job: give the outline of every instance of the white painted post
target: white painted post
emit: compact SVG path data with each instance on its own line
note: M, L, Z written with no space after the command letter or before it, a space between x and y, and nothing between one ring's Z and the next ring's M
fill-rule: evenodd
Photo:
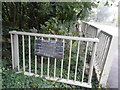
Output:
M14 67L17 67L19 72L20 67L19 69L19 50L18 39L18 35L16 34L12 37L14 37L13 41L14 39L14 43L12 44L14 44L13 49L14 47Z
M111 68L114 55L114 53L118 48L118 37L117 36L113 36L111 42L110 46L106 60L103 70L102 74L100 79L99 86L106 87L107 82L110 71Z
M14 69L14 61L15 63L14 58L14 48L13 44L14 46L13 42L14 40L13 39L13 35L11 33L11 45L12 57L12 69Z

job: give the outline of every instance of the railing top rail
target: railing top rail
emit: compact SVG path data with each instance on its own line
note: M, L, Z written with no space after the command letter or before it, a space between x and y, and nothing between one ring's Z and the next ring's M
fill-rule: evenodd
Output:
M110 34L104 31L100 31L100 35L102 33L112 38L113 36Z
M88 22L82 21L83 23L87 24L92 27L96 29L100 29L96 27Z
M35 33L25 32L15 31L11 31L8 33L13 34L24 35L37 36L45 37L56 38L66 39L75 40L86 41L95 42L99 42L99 39L97 38L90 38L78 37L66 36L56 35L42 34Z
M83 23L87 24L102 31L106 32L106 33L116 37L118 37L118 27L108 25L97 23L91 22L87 22L83 21Z

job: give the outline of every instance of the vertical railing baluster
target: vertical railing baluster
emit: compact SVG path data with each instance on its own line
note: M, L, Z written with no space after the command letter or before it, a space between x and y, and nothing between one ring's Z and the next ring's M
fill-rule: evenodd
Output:
M37 74L37 55L35 55L35 74ZM36 35L35 37L35 41L37 39Z
M54 66L54 79L56 76L56 59L55 57Z
M23 49L23 70L25 73L25 52L24 39L24 35L22 35L22 39Z
M61 78L62 78L62 72L63 72L63 58L61 62ZM63 53L64 53L65 40L63 39ZM63 55L65 55L63 54ZM64 56L63 56L64 57Z
M50 61L50 57L48 57L48 64L47 75L49 78L49 67ZM50 38L47 39L50 40Z
M72 46L72 40L70 40L70 49L69 56L69 60L68 71L68 75L67 79L69 80L70 67L71 60L71 56Z
M12 69L14 69L14 55L13 42L13 35L11 33L11 45L12 57Z
M88 79L88 84L91 84L91 82L93 71L93 67L96 54L95 56L97 44L97 42L94 42L93 47L92 57L91 58L90 67Z
M75 72L74 81L76 81L77 70L78 62L79 53L80 47L80 41L78 41L78 47L77 54L76 63Z
M56 76L56 59L55 57L54 66L54 79ZM57 38L54 40L57 41Z
M88 43L87 41L86 47L85 54L83 67L82 74L82 83L84 79L84 75L86 63L87 54L88 48Z
M31 73L31 41L30 43L31 39L29 35L29 73Z
M41 56L41 78L43 75L43 56ZM41 39L43 40L43 36Z
M16 56L18 68L18 72L20 70L19 61L19 43L18 45L19 42L17 33L15 36L16 40L16 47L15 45L16 49Z

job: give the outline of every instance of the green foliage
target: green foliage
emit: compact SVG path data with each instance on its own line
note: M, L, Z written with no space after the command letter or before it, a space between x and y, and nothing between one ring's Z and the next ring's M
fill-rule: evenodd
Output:
M35 32L49 34L54 34L72 36L78 36L78 32L73 30L75 29L74 28L76 20L79 18L82 20L83 20L88 17L89 13L92 8L92 7L96 7L96 4L95 4L91 2L65 2L67 3L59 2L41 2L37 3L37 2L32 3L28 2L18 2L20 3L14 2L9 2L9 3L4 2L3 4L2 2L2 6L3 30L3 38L10 38L9 31L15 30L18 31L31 32ZM35 29L32 29L33 28Z
M47 23L45 22L49 22L51 24L51 22L57 20L58 23L61 22L59 23L66 24L64 23L69 22L77 20L79 17L82 20L86 19L89 15L92 8L93 7L97 7L95 6L97 5L92 2L65 2L67 3L61 2L38 2L40 3L34 2L18 2L20 3L15 2L11 2L7 3L5 2L1 4L3 5L2 7L3 25L3 27L7 26L18 27L20 29L30 29L34 27L39 30L41 30L38 32L46 33L47 31L47 30L43 30L41 29L41 25L46 25ZM50 28L49 26L48 33L53 29L53 28L52 24Z

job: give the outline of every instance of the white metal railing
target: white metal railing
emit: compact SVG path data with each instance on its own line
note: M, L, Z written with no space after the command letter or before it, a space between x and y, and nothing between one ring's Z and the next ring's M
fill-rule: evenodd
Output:
M112 63L113 58L114 54L113 51L116 50L117 46L116 47L117 43L117 38L114 34L113 36L113 33L109 33L98 27L97 27L96 23L95 25L88 22L83 22L82 25L82 30L81 34L82 32L81 36L92 38L98 38L99 40L99 42L97 46L96 53L96 57L94 65L95 70L97 74L97 77L99 81L99 85L101 85L105 87L106 87L106 85L109 74ZM98 26L100 26L99 24ZM91 49L91 46L90 47Z
M97 51L96 54L96 58L95 63L96 73L98 73L97 76L100 81L101 76L99 75L101 75L104 68L105 63L107 56L109 48L111 43L112 37L112 35L110 35L107 33L103 31L101 31L98 36L99 40L100 38L100 43L98 43Z
M97 43L100 41L96 38L92 38L74 37L68 36L52 35L44 34L32 33L26 32L10 31L11 39L12 57L12 63L13 69L17 67L19 73L20 72L24 72L25 75L33 75L43 77L43 75L46 79L69 84L81 86L90 88L92 87L91 84L93 70L93 66L95 58L96 49L97 47ZM61 60L60 69L60 77L57 77L56 74L57 60L55 57L54 62L54 72L53 76L50 76L50 59L52 58L48 57L47 60L47 73L45 76L43 72L44 66L43 68L44 62L44 57L42 56L40 57L41 65L41 70L39 70L37 69L38 61L37 55L34 55L34 61L32 60L31 55L31 43L35 43L33 42L31 42L31 37L32 37L36 38L33 40L39 39L43 40L44 38L48 38L46 39L50 40L54 38L55 41L59 41L59 39L63 39L62 40L64 44L63 46L65 49L65 44L66 40L69 40L70 44L69 52L68 65L67 77L65 79L63 76L63 68L67 67L65 66L64 65L64 59ZM85 48L83 64L81 81L77 81L76 78L81 76L77 73L79 71L77 70L82 68L78 68L78 64L80 63L79 56L80 56L80 52L81 42L84 43L86 42L86 45L84 44L86 48ZM74 78L72 81L70 78L71 72L70 74L71 68L71 61L72 63L73 59L71 59L72 55L73 45L73 41L78 41L76 55L75 65L74 70L75 70L74 74ZM85 69L88 51L89 43L93 42L92 54L90 63L90 67L88 75L87 81L84 81L85 76ZM26 68L25 48L25 36L29 37L28 38L28 55L29 59L28 64L29 69L27 71ZM22 48L21 47L20 49L22 49L22 55L23 66L20 66L19 52L19 38L17 38L21 36L22 36ZM34 73L31 69L31 63L35 62ZM38 74L38 71L40 71L40 74ZM68 42L67 44L69 44Z

